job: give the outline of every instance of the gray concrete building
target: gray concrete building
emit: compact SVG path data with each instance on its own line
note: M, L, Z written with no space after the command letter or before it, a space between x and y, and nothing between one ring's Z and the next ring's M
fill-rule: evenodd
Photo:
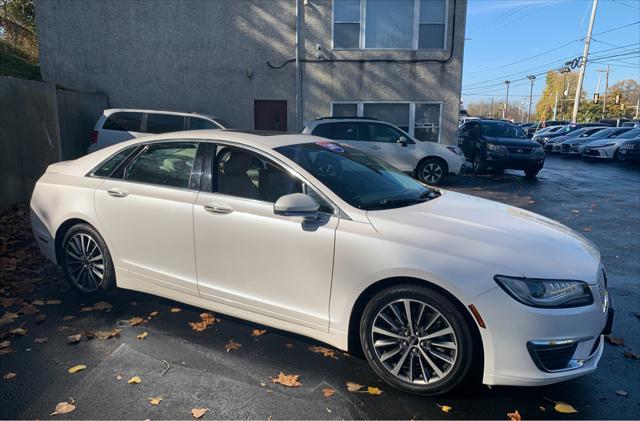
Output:
M422 140L455 144L459 110L467 1L462 0L36 0L36 7L42 77L67 89L106 94L111 107L148 108L199 112L220 116L238 128L300 131L303 121L329 115L377 117L392 122Z

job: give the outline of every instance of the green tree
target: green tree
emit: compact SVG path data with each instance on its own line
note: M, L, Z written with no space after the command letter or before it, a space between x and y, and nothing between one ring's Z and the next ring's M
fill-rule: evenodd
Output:
M31 31L35 31L36 27L35 8L33 0L0 0L2 5L1 10L3 17Z
M573 102L575 95L577 84L578 74L575 72L566 73L566 76L556 71L549 71L546 75L545 87L542 94L537 103L535 108L536 112L535 117L536 121L543 120L551 120L553 117L553 110L556 98L556 93L558 96L558 101L556 118L566 120L571 118L573 107Z

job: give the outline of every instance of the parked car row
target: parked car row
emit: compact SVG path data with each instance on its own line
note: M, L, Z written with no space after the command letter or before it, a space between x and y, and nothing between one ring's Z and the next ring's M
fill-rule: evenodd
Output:
M620 149L625 143L634 139L640 138L640 128L626 127L587 126L587 127L576 128L563 134L549 138L547 134L542 134L540 138L534 136L534 140L536 140L544 146L545 152L550 153L558 153L570 156L581 156L587 158L615 160L626 159L627 157L625 152L625 157L621 158Z

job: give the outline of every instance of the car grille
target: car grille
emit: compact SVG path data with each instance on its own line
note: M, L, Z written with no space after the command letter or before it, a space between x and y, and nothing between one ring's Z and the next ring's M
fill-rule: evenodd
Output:
M599 156L599 154L598 150L594 149L586 149L584 153L585 155L592 156Z
M640 143L635 143L637 144L631 143L626 143L621 146L621 149L632 150L636 149L640 149Z
M569 367L572 358L579 343L578 342L574 342L566 344L535 344L530 341L527 345L530 353L536 364L540 369L547 371L563 370Z
M532 150L532 148L526 147L512 147L508 146L507 148L510 153L514 154L518 154L522 155L526 154L530 154Z

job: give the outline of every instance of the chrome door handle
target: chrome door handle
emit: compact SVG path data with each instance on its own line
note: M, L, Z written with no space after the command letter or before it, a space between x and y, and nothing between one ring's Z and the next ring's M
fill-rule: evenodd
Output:
M204 205L204 210L210 213L223 214L228 214L232 212L233 212L233 208L225 204L216 203L214 204L210 204Z
M373 145L372 144L371 149L381 149L381 147L376 145Z
M107 190L107 192L110 196L120 198L128 196L129 194L128 192L122 191L115 189L111 189Z

